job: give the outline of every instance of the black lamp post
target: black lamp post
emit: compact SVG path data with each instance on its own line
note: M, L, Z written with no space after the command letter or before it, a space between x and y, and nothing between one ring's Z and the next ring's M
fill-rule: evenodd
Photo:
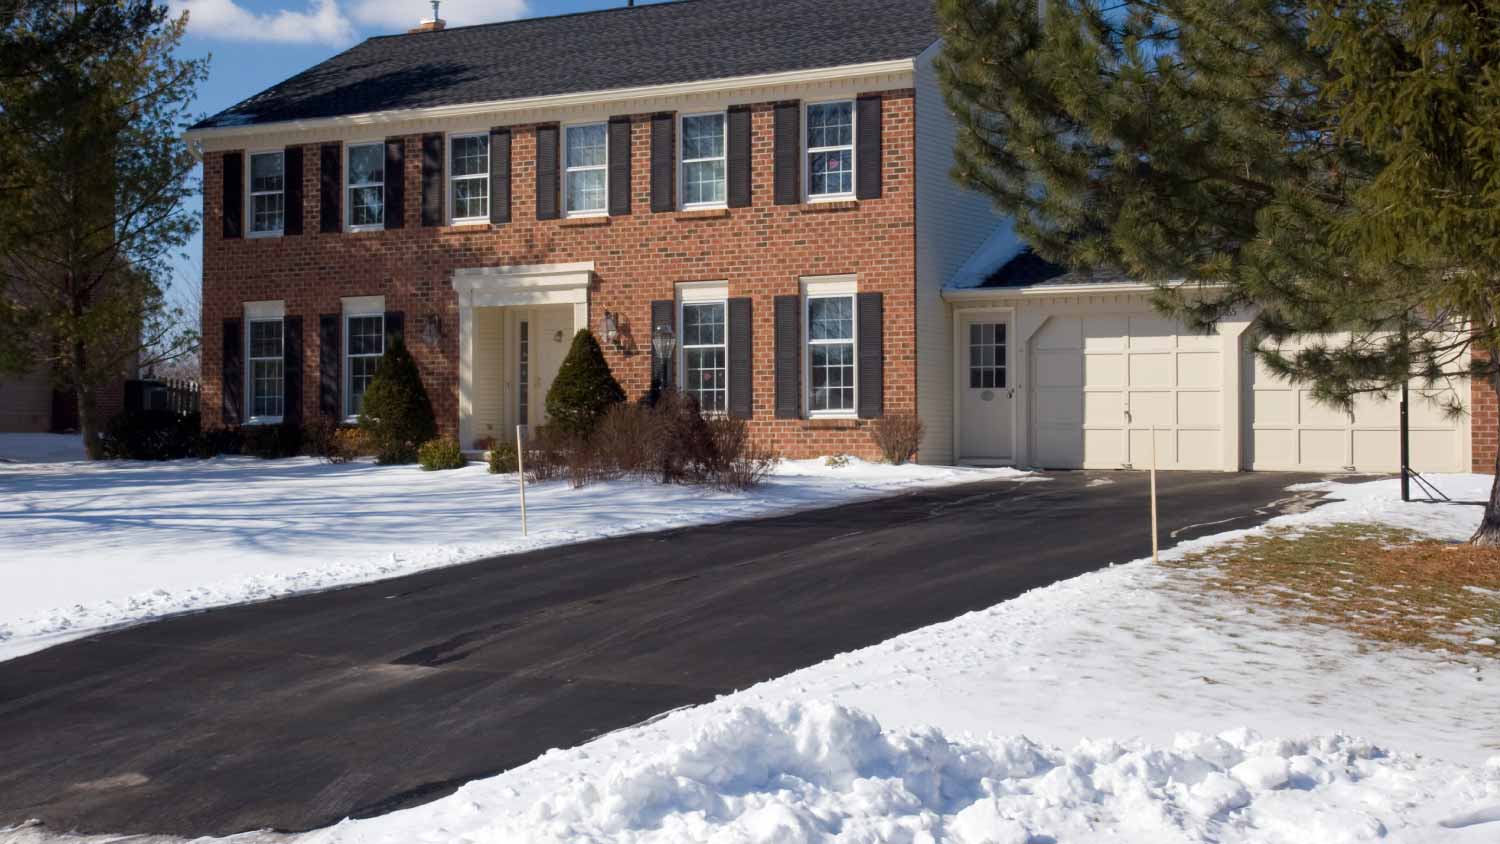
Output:
M656 376L659 385L663 387L670 386L671 360L676 348L676 340L675 333L671 325L663 324L655 327L652 334L652 347L656 357L658 370Z

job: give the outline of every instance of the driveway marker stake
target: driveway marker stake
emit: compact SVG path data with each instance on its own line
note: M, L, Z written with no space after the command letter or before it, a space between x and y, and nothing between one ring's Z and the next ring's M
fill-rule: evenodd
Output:
M1150 490L1152 548L1153 565L1159 563L1159 545L1158 522L1157 491L1156 475L1157 471L1157 460L1156 425L1151 428L1152 445L1151 451Z

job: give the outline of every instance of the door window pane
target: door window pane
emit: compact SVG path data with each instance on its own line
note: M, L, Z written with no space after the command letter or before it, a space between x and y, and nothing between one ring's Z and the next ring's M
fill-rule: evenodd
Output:
M969 386L973 389L1003 389L1007 387L1006 349L1007 337L1007 325L1003 323L971 323L969 327Z

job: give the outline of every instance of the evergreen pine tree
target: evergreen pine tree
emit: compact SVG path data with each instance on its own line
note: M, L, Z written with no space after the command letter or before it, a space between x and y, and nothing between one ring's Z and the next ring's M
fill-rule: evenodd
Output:
M401 339L395 339L389 343L364 394L358 422L376 453L377 461L383 464L407 464L416 462L419 448L437 435L434 413L416 363Z
M1485 5L1434 0L1248 0L1229 9L1216 0L939 0L946 41L938 73L960 126L954 178L991 195L1039 255L1073 268L1114 268L1157 285L1158 308L1204 331L1235 314L1253 314L1247 340L1273 372L1310 387L1315 399L1348 410L1360 394L1389 392L1408 382L1455 414L1463 411L1462 376L1500 380L1500 257L1500 102L1486 69L1500 57L1500 25ZM1476 543L1500 542L1500 489L1496 486ZM1472 364L1472 349L1491 353Z
M546 408L550 425L571 436L585 437L592 433L612 405L625 401L625 393L613 375L597 341L588 329L578 331L546 397Z

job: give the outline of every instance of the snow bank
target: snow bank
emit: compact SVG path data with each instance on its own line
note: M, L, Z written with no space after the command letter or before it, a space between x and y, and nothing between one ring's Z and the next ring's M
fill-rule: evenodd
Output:
M955 740L937 730L887 731L871 716L833 705L811 703L737 708L666 749L583 776L527 809L483 823L483 806L469 803L463 815L438 816L426 839L493 844L712 842L716 844L812 844L816 842L951 842L955 844L1025 844L1029 842L1354 842L1375 840L1425 842L1442 832L1438 823L1489 802L1500 802L1500 766L1478 771L1412 757L1394 756L1357 739L1336 735L1304 740L1264 740L1243 729L1216 736L1182 734L1167 748L1137 742L1085 741L1067 753L1020 737ZM1445 840L1482 840L1479 829L1461 839L1454 830Z
M382 579L483 558L611 536L779 514L799 509L829 506L926 487L992 479L1036 480L1019 470L878 465L856 460L837 470L819 461L784 461L761 489L737 493L636 482L603 483L576 491L561 481L528 487L529 537L521 537L516 477L489 475L482 465L433 474L412 466L381 467L368 462L334 466L307 459L264 461L248 458L221 458L209 461L0 464L0 659L12 658L102 629L173 614Z

